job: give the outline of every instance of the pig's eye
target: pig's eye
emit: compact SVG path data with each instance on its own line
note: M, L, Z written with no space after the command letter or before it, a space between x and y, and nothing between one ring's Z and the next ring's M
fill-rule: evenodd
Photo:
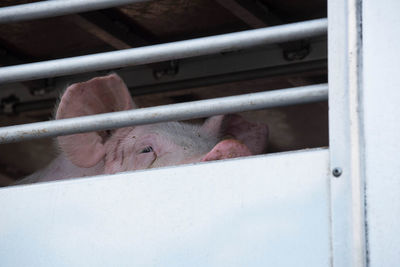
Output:
M153 148L150 146L148 146L144 148L140 153L148 153L153 152Z

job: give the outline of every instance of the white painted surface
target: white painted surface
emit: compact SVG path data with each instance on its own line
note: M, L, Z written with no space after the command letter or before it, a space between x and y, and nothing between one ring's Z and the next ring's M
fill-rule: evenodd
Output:
M337 178L331 175L331 204L332 226L332 244L333 254L332 265L336 267L355 266L359 267L366 266L366 252L364 202L364 172L362 159L363 155L361 117L359 111L360 100L359 95L363 92L360 84L361 74L359 62L361 58L360 49L361 39L360 24L360 0L328 0L328 15L329 19L328 36L329 122L330 169L338 168L342 169L342 175Z
M261 156L203 164L135 172L115 175L0 189L0 252L1 266L308 266L330 266L329 213L329 199L328 150L320 149L290 153Z
M400 266L400 223L400 133L400 81L399 77L400 71L400 17L398 12L400 8L400 1L395 0L369 1L363 1L363 21L364 81L363 108L365 120L365 143L366 153L365 158L366 166L367 218L369 253L369 260L370 266Z

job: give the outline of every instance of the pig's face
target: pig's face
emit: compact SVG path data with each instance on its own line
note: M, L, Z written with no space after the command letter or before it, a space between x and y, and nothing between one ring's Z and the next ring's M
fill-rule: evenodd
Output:
M200 161L202 156L206 154L218 142L217 138L202 132L201 128L189 124L170 122L138 127L131 127L118 130L115 133L106 144L106 152L105 163L106 173L112 173L120 171L143 169L157 167L186 163Z
M185 123L173 122L122 128L114 130L79 134L57 137L61 148L72 163L80 167L89 168L94 166L100 162L104 163L104 173L114 173L122 171L142 169L204 161L238 157L261 153L265 151L268 135L267 125L249 123L237 115L209 117L203 125L194 125ZM75 84L67 88L62 98L56 114L57 119L74 117L136 108L123 81L117 75L113 74L108 76L93 79L87 82Z

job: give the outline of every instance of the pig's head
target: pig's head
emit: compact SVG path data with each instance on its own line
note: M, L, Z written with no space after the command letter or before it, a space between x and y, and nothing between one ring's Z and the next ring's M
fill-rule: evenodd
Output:
M142 169L195 162L215 160L258 154L265 152L268 138L268 129L266 125L249 123L240 116L236 115L221 115L211 117L205 121L203 125L195 125L186 123L172 122L122 128L113 130L85 133L58 137L58 141L62 151L70 161L78 167L89 168L101 163L104 167L104 173L114 173L122 171ZM127 88L121 78L114 73L108 76L95 78L86 82L74 84L67 89L62 97L56 113L56 119L60 119L118 111L128 110L136 108Z

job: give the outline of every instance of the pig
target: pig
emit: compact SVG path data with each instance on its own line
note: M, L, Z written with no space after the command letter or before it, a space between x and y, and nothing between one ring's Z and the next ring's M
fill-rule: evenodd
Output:
M240 116L232 114L215 116L209 118L201 125L179 122L170 122L128 127L104 131L83 133L56 137L61 152L47 167L21 180L18 184L32 183L104 174L113 174L119 172L161 167L166 166L225 159L264 153L267 147L268 135L268 128L266 124L252 123L245 120ZM123 81L116 73L107 76L97 77L85 82L74 84L68 87L62 96L55 114L55 119L61 119L134 109L138 108L133 101L127 88Z

